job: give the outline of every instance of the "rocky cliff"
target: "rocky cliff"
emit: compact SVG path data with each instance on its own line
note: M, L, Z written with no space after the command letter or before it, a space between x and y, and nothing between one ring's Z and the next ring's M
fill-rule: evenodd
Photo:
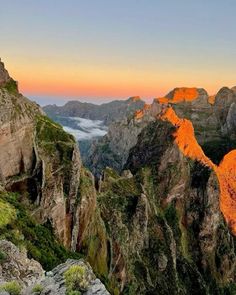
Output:
M71 252L80 249L82 241L86 238L87 233L90 228L90 222L97 218L96 207L96 192L92 174L82 167L79 150L75 138L63 131L62 127L49 119L38 105L32 102L20 94L16 83L9 75L1 62L0 67L1 80L0 91L0 151L0 238L9 240L19 246L23 246L26 250L18 255L24 257L25 253L39 261L45 268L49 269L69 257L79 257ZM32 272L32 278L28 278L32 283L38 274ZM18 283L22 283L18 277L14 275Z
M115 276L119 286L123 292L138 292L142 294L154 294L158 290L160 294L195 294L195 287L198 294L234 294L235 271L234 228L234 195L236 195L234 185L234 152L229 153L218 167L217 165L234 144L234 134L224 127L234 104L234 95L231 89L220 90L213 105L209 101L207 93L201 89L182 90L176 89L164 98L154 100L153 104L139 111L128 123L121 121L110 127L110 133L97 144L90 155L90 165L98 175L107 164L119 172L125 169L130 169L129 177L120 176L106 169L100 182L98 201L101 207L101 215L108 230L110 254L109 258L110 268L109 276ZM105 151L109 148L111 156L108 162ZM176 115L189 117L193 123ZM119 158L121 149L124 162ZM200 133L203 124L205 134ZM141 126L136 133L135 126ZM222 150L217 152L218 144ZM209 129L209 137L205 136ZM201 148L196 139L202 144ZM116 132L114 126L118 126Z
M8 266L17 264L20 268L15 276L18 283L38 282L42 269L37 260L48 270L55 269L36 287L46 294L65 294L66 290L72 294L107 294L105 288L95 277L90 267L84 261L82 269L78 258L82 255L112 294L149 294L236 294L235 222L235 151L225 155L233 146L234 140L234 116L235 91L224 87L212 100L203 89L176 88L164 98L155 99L152 105L146 105L132 116L115 123L111 126L107 136L94 146L89 158L89 165L97 177L95 182L92 173L83 167L75 138L63 131L61 126L46 117L40 107L26 99L18 92L17 85L8 75L2 64L0 93L0 118L2 123L0 127L0 239L3 246L0 254L1 275L5 283ZM205 131L210 137L202 135L201 129L206 122ZM223 150L216 154L219 141ZM10 242L25 250L16 249ZM12 257L8 263L5 257ZM225 145L229 138L230 145ZM10 256L13 251L17 256Z

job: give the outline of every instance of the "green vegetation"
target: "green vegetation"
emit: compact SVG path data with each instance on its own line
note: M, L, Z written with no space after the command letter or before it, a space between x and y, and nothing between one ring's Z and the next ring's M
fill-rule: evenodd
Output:
M46 116L38 116L37 119L36 129L37 133L37 138L39 142L44 142L55 143L59 141L61 142L70 143L75 143L74 137L71 135L65 132L60 124L56 123Z
M6 239L12 242L18 246L23 246L27 248L29 258L33 258L41 263L44 269L49 270L64 261L68 258L79 258L82 256L77 253L73 253L65 249L57 240L53 233L52 228L49 222L43 225L37 224L33 217L29 213L26 207L21 202L20 195L13 193L0 193L0 201L7 204L13 208L16 215L16 219L11 219L11 222L7 223L1 230L0 239Z
M74 137L63 130L62 126L57 123L53 122L52 120L45 116L37 116L36 130L37 134L37 141L40 147L44 149L48 154L50 156L54 157L55 159L58 154L60 160L68 164L71 162L73 150L75 142Z
M13 221L16 217L16 211L13 206L12 206L8 203L5 201L0 199L0 228L2 228Z
M34 293L41 294L43 290L43 286L39 284L36 284L32 289L32 293Z
M3 262L6 258L6 254L4 252L0 251L0 263Z
M61 174L64 179L63 183L63 187L65 196L69 195L69 189L71 176L72 166L72 160L73 154L75 147L75 140L73 136L67 133L63 130L62 126L54 122L46 116L37 116L36 129L36 133L37 143L43 156L48 164L48 166L53 165L60 167Z
M71 266L64 274L65 282L67 290L67 293L68 295L75 294L71 292L78 292L79 290L84 291L88 288L88 286L89 282L86 279L86 271L84 267L79 265L73 265L75 266ZM79 295L81 293L75 293Z
M9 293L11 295L20 295L21 293L21 289L22 289L20 285L15 281L10 281L12 282L8 282L0 286L0 291L5 291Z
M83 168L81 170L80 180L80 184L77 196L77 203L79 203L81 198L81 196L87 196L91 194L94 194L94 188L93 179L90 172L87 169Z
M12 79L10 79L4 86L4 87L9 93L14 94L18 94L18 87L17 82Z

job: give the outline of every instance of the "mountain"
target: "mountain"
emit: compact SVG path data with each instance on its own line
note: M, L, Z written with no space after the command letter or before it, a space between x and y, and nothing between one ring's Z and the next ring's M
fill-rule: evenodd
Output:
M76 138L79 143L80 151L83 161L86 159L87 153L91 146L93 141L98 139L106 134L108 127L111 123L130 116L137 110L143 107L145 103L137 96L135 97L131 97L126 100L117 100L99 105L97 105L90 103L83 103L79 101L69 101L64 106L48 105L43 108L46 113L50 118L63 126L65 131L69 132Z
M136 112L135 116L118 121L111 124L106 135L93 144L84 158L85 165L97 176L101 175L102 170L107 166L113 167L119 171L123 169L128 157L129 150L137 143L138 136L144 127L148 125L150 121L154 121L166 107L171 106L179 117L185 118L191 121L194 127L195 135L198 141L206 154L211 157L214 163L219 164L225 154L236 147L235 134L236 111L235 107L236 99L236 92L224 86L214 97L214 103L210 102L211 98L204 89L190 88L183 87L181 88L176 88L164 97L155 99L151 105L145 105L144 108ZM105 149L106 153L103 152Z
M71 101L67 102L64 106L48 105L43 108L47 115L53 119L60 117L78 117L86 119L103 121L104 124L108 126L113 122L122 118L128 116L138 109L143 108L144 102L137 96L128 98L127 100L117 100L106 103L99 105L94 104L90 103L85 103L78 101Z
M236 294L235 205L235 172L236 155L233 149L234 137L234 89L223 88L210 103L207 93L202 89L177 88L164 98L158 99L129 116L111 124L107 135L94 144L90 159L90 166L96 177L82 165L76 140L59 125L48 118L40 107L20 94L15 81L7 76L5 68L0 63L1 82L0 95L0 211L0 289L8 291L22 289L22 294L38 293L43 294L107 294L104 283L110 294L143 295ZM47 270L46 277L43 276L43 269ZM222 147L218 152L219 141ZM208 122L203 131L204 122Z

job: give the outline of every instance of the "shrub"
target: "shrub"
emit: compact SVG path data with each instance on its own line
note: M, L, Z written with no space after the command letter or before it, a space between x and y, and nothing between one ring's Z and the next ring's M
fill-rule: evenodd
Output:
M6 258L6 254L0 250L0 263L4 261Z
M8 224L13 220L16 218L16 212L14 208L9 204L8 203L1 200L0 201L0 228L2 228Z
M11 295L20 295L22 287L21 289L21 287L18 282L14 281L10 281L12 282L8 282L0 286L0 290L6 291L7 292Z
M84 267L79 265L73 265L75 266L71 266L64 274L65 282L67 290L67 294L75 294L69 292L81 290L85 291L86 290L88 286L88 282L86 279L86 272Z
M9 93L13 94L17 94L18 92L18 87L17 82L12 79L10 79L4 86L4 87Z
M1 226L2 215L8 211L1 211L1 204L3 203L6 209L6 204L12 208L12 214L11 219L2 229L0 225L0 238L8 240L18 246L24 246L27 250L29 258L33 258L41 263L45 270L50 270L60 263L65 261L69 258L80 259L81 255L77 253L68 251L65 247L58 242L53 232L50 222L46 222L44 225L37 224L33 217L30 214L25 204L21 203L20 195L11 193L0 193L0 224Z
M32 293L34 293L41 294L43 290L43 289L42 285L38 284L36 284L32 289Z

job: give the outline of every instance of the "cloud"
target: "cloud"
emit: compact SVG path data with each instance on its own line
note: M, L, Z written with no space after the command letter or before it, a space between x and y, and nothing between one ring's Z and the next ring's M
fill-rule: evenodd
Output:
M73 135L78 141L86 140L90 140L103 136L107 133L107 126L103 125L103 121L86 119L78 117L70 117L71 121L76 121L76 126L78 126L78 128L74 128L67 126L63 126L64 130L69 133Z

